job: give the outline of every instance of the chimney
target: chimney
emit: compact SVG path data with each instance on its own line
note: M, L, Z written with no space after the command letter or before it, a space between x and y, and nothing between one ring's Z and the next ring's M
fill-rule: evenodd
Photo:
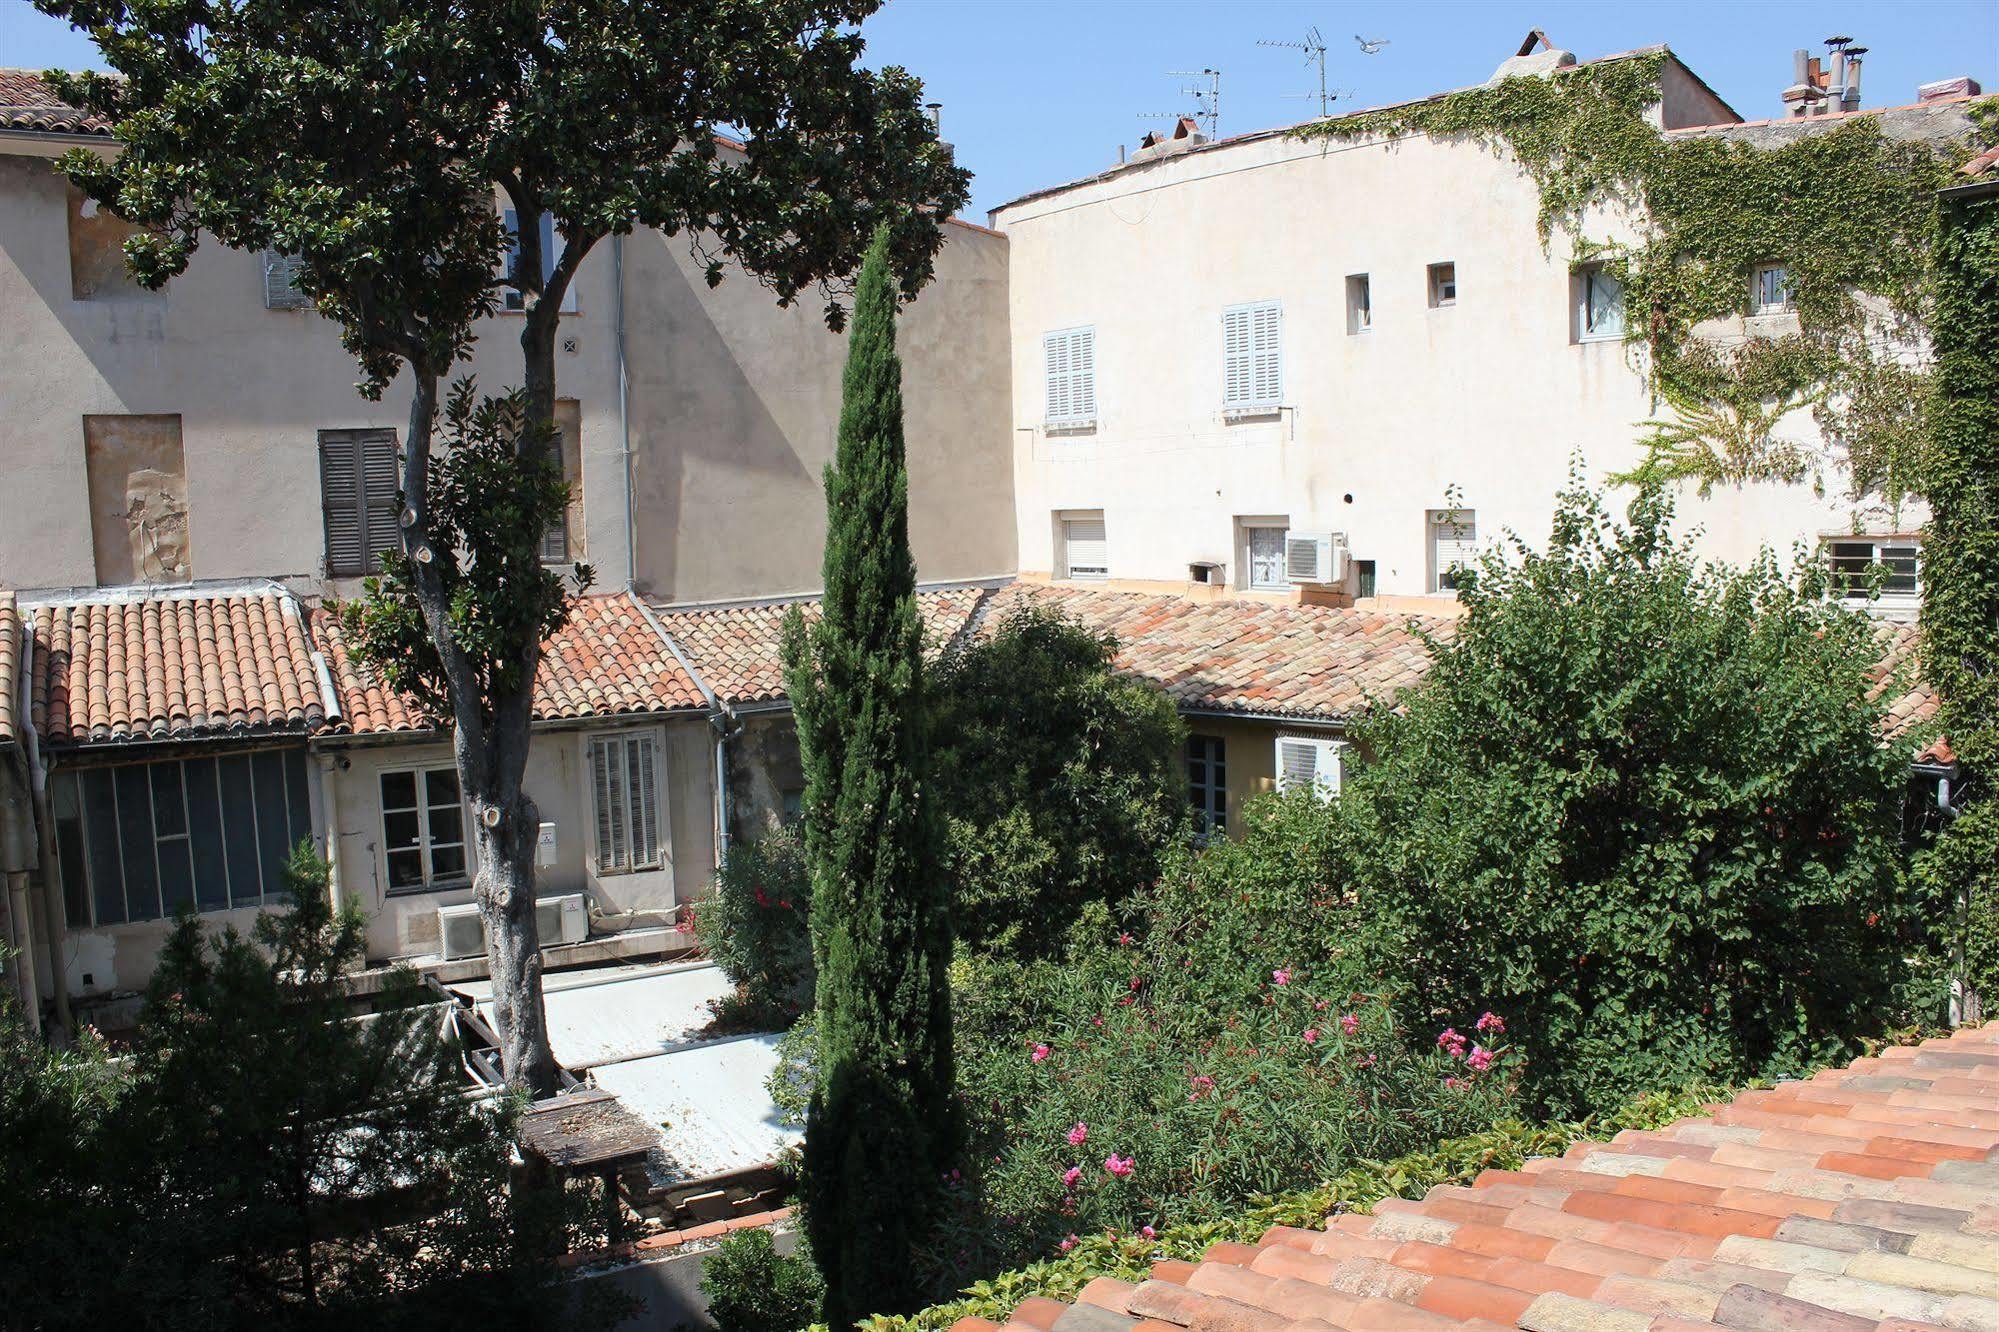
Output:
M1843 95L1840 110L1847 112L1858 111L1861 103L1861 73L1862 59L1868 52L1868 47L1852 46L1842 53L1846 63Z
M1927 103L1981 95L1982 88L1978 81L1968 76L1958 76L1919 85L1917 92L1918 103Z
M1813 102L1820 96L1816 84L1816 72L1817 60L1805 49L1798 49L1793 52L1794 81L1782 94L1786 117L1791 118L1803 118L1813 114Z

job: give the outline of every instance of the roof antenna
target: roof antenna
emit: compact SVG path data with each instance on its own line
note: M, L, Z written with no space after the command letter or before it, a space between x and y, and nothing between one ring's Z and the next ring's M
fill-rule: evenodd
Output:
M1285 41L1261 39L1256 43L1260 46L1299 50L1303 52L1307 64L1316 66L1318 81L1317 97L1320 118L1329 115L1330 105L1341 93L1328 91L1326 65L1327 47L1315 25L1309 29L1302 41ZM1313 97L1311 93L1284 95L1288 97Z
M1184 84L1178 91L1181 97L1192 98L1194 109L1190 117L1204 125L1207 138L1212 141L1216 138L1219 115L1221 70L1204 68L1198 71L1165 71L1170 76L1191 79L1206 79L1206 85L1195 83ZM1139 113L1139 119L1177 119L1189 113L1180 111L1158 113Z

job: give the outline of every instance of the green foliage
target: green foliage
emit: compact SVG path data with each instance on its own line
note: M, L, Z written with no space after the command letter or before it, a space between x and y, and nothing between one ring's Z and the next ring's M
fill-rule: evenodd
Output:
M945 653L932 675L934 775L931 788L945 824L945 868L951 881L955 930L960 939L985 951L1049 955L1087 902L1115 903L1156 878L1160 849L1172 843L1185 816L1184 729L1170 700L1145 684L1112 674L1116 639L1089 631L1048 608L1022 607L1008 614L992 636Z
M577 1308L556 1282L555 1256L595 1237L580 1224L580 1201L542 1191L511 1195L509 1154L518 1107L472 1101L432 999L409 973L396 978L371 1014L359 1017L345 981L364 954L359 914L330 908L326 865L302 844L286 869L293 908L258 918L253 939L230 930L210 937L191 915L181 918L161 955L131 1055L115 1073L94 1046L73 1057L31 1052L17 1034L8 1036L0 1088L10 1110L0 1174L42 1182L8 1198L69 1204L42 1207L40 1234L8 1236L69 1255L40 1269L10 1313L44 1327L430 1326L477 1317L516 1327L567 1317L595 1326L619 1311Z
M809 930L811 881L802 838L793 827L772 827L755 840L732 842L718 873L714 892L694 907L697 936L734 985L745 1015L785 1024L812 1002L815 983Z
M795 610L785 625L784 658L806 777L803 807L812 882L811 923L822 1065L807 1124L804 1190L807 1232L828 1284L827 1317L837 1329L870 1309L906 1307L918 1297L910 1260L923 1240L926 1203L955 1144L950 994L945 973L951 949L948 890L939 871L936 820L926 800L928 718L914 564L908 541L907 472L889 235L883 230L871 244L857 291L835 460L828 469L823 618L809 627Z
M1420 685L1355 729L1355 744L1375 757L1351 776L1328 822L1357 899L1369 982L1406 996L1412 1012L1461 1022L1489 1008L1520 1024L1533 1102L1561 1114L1613 1104L1639 1089L1778 1074L1838 1054L1885 1023L1906 950L1921 934L1897 859L1905 758L1879 743L1880 706L1867 700L1874 627L1813 588L1786 585L1768 553L1744 570L1705 565L1669 536L1670 506L1655 490L1642 491L1622 524L1578 481L1561 496L1549 548L1490 554L1459 588L1466 612Z
M1937 386L1930 418L1930 524L1926 532L1923 590L1924 669L1939 691L1941 726L1970 780L1958 783L1957 802L1963 810L1920 863L1923 880L1942 901L1966 904L1965 952L1969 978L1990 999L1999 993L1999 811L1991 785L1999 767L1999 196L1988 193L1952 196L1946 203L1935 252L1942 277L1933 332ZM1999 103L1986 103L1981 125L1989 138L1999 142Z
M959 1298L905 1317L883 1316L865 1321L866 1332L943 1332L966 1316L1001 1322L1023 1301L1035 1295L1070 1302L1093 1280L1106 1275L1135 1283L1146 1279L1152 1264L1165 1258L1197 1262L1212 1244L1226 1242L1253 1244L1273 1225L1316 1230L1337 1213L1366 1213L1384 1198L1418 1198L1439 1185L1467 1185L1486 1169L1516 1169L1529 1158L1559 1156L1576 1143L1608 1137L1625 1130L1651 1130L1700 1113L1704 1107L1729 1095L1724 1087L1700 1087L1673 1094L1646 1094L1608 1117L1529 1127L1513 1121L1381 1161L1363 1161L1312 1187L1252 1199L1242 1208L1158 1227L1154 1234L1102 1233L1087 1235L1063 1254L971 1284Z
M1641 363L1654 389L1678 410L1667 428L1646 438L1654 453L1642 475L1691 477L1709 485L1798 478L1815 467L1769 434L1784 411L1809 405L1826 438L1840 442L1854 497L1877 490L1896 504L1921 487L1927 376L1898 362L1893 344L1910 340L1924 322L1935 289L1928 239L1936 212L1935 193L1957 160L1955 151L1888 137L1874 118L1853 119L1827 131L1791 134L1769 148L1724 135L1662 136L1645 118L1659 98L1663 53L1592 63L1549 77L1517 77L1401 107L1316 122L1294 131L1302 137L1344 140L1417 133L1475 142L1511 154L1540 190L1540 236L1567 235L1578 260L1598 260L1625 285L1628 338L1648 351ZM1769 262L1788 267L1798 330L1722 348L1694 335L1698 323L1750 313L1752 270ZM1637 220L1640 234L1632 245L1589 238L1589 225L1605 215Z
M494 696L531 687L520 643L540 643L560 629L568 616L563 576L540 561L540 535L561 518L570 494L551 449L552 427L525 422L525 393L481 398L469 376L454 384L441 413L443 452L428 473L429 544L420 551L451 550L455 557L424 560L441 590L451 644L477 688L473 705L488 713ZM381 557L382 573L364 581L364 597L341 606L342 626L356 650L380 672L388 688L417 697L438 718L453 715L447 672L422 610L415 557L393 550ZM588 590L593 571L579 564L575 576L577 591Z
M817 1321L825 1283L802 1245L794 1255L779 1255L770 1229L751 1229L730 1233L705 1260L700 1287L719 1332L797 1332Z

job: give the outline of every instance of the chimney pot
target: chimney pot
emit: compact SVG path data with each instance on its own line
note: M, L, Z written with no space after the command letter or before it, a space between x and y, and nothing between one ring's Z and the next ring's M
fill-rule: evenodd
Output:
M1983 91L1980 82L1969 76L1957 76L1919 85L1917 92L1917 100L1924 103L1978 95Z

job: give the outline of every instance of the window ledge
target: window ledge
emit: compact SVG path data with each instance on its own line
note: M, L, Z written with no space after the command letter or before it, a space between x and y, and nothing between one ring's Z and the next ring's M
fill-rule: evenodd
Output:
M407 898L470 890L473 885L470 877L466 878L441 881L427 885L391 888L383 888L384 898Z
M1242 405L1223 408L1222 419L1227 424L1274 419L1279 417L1284 409L1280 403Z
M1042 429L1045 436L1054 437L1093 435L1097 431L1098 423L1095 418L1084 420L1044 422Z
M1619 344L1627 342L1627 335L1623 333L1593 333L1579 335L1575 341L1576 345Z

